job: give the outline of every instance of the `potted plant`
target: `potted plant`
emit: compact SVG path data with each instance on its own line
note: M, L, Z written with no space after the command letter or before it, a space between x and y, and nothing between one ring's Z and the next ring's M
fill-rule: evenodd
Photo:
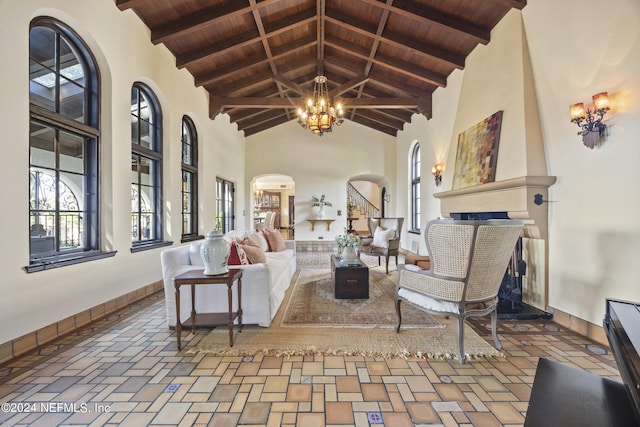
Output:
M318 198L314 196L312 196L313 202L313 207L318 207L320 208L319 213L319 218L324 218L325 212L324 208L326 207L324 206L330 206L331 208L332 204L331 203L325 200L325 196L323 193L320 198Z
M347 233L345 234L336 236L335 241L338 247L338 253L344 261L354 261L357 257L357 249L362 246L362 240L357 234Z

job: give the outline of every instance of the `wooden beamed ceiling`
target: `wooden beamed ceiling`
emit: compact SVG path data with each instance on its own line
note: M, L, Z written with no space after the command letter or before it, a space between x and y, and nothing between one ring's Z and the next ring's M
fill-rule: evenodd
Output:
M479 44L489 44L491 30L511 8L523 9L527 0L149 0L114 0L120 10L133 10L150 30L152 44L163 43L175 57L177 67L186 69L194 76L194 84L209 92L211 119L223 112L248 136L297 118L296 111L313 91L313 80L320 68L327 78L330 96L343 104L346 119L394 136L414 114L432 115L431 96L437 88L446 86L448 76L456 69L464 69L466 56Z

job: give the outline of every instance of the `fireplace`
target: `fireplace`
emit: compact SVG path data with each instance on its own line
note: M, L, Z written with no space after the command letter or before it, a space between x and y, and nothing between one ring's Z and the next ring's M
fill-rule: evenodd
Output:
M523 240L521 236L517 242L508 265L505 272L498 295L498 317L504 320L509 319L516 320L547 319L551 318L551 314L523 302L523 280L525 279L527 271L527 263L524 259L523 254ZM475 220L510 219L508 213L504 211L494 211L492 212L465 212L451 213L451 218L457 220Z
M546 202L548 198L548 187L554 183L556 178L552 176L525 176L506 180L493 182L471 187L435 193L434 197L440 200L442 216L446 218L487 220L492 219L511 219L524 221L524 229L515 252L515 258L510 262L501 291L504 302L501 301L502 313L501 317L510 316L516 312L545 312L548 303L547 290L548 275L547 270L548 236L547 232L548 210ZM520 292L521 302L511 303ZM526 314L520 314L518 318L528 318Z

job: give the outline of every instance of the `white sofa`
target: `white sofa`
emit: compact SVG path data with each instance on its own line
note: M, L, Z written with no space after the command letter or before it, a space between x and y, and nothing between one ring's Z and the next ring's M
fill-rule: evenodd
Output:
M228 266L232 268L243 268L242 294L243 324L255 324L265 327L269 327L280 306L296 269L295 241L284 241L287 249L279 252L265 252L267 263ZM203 268L200 256L200 247L202 240L192 243L162 250L161 256L166 306L167 323L170 328L175 327L176 321L175 290L173 278L187 271ZM223 285L204 285L196 287L196 312L228 312L227 287ZM190 286L183 286L179 289L181 293L180 316L182 322L190 317L191 307ZM245 235L245 232L233 231L224 236L228 240ZM233 300L234 310L237 310L237 285L233 285Z

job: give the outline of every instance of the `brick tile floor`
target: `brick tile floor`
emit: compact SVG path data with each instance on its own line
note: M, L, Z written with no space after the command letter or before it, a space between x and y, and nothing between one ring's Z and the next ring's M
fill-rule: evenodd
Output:
M607 349L550 321L500 321L500 333L506 358L473 360L462 366L456 360L388 359L315 355L288 357L258 356L242 357L220 357L176 351L175 334L165 326L163 294L158 293L45 347L0 366L0 426L50 426L75 424L91 426L193 425L198 426L376 426L518 426L523 424L538 358L542 356L610 378L619 379L614 359ZM488 321L472 321L473 328L491 343ZM187 343L206 334L206 329L184 337Z

